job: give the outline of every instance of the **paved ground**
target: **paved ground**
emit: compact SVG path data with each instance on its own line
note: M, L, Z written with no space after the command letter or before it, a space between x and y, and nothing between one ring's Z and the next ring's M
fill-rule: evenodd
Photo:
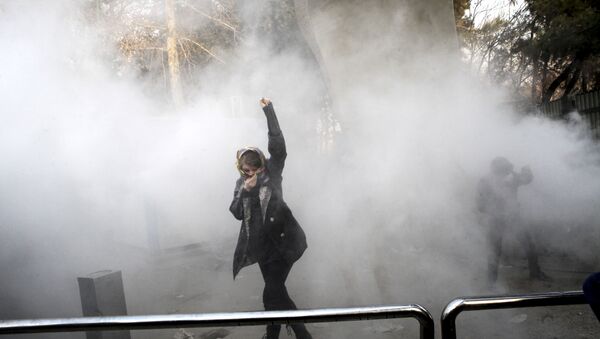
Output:
M263 284L257 267L245 268L235 282L231 278L229 252L218 253L197 249L157 256L146 268L126 277L129 281L127 292L130 314L159 314L262 310L261 296ZM457 322L458 337L467 339L500 338L600 338L600 324L586 305L577 305L546 308L531 308L461 313ZM391 290L398 284L410 292L404 291L404 303L391 300L390 304L419 303L431 311L436 321L436 337L439 338L439 326L440 312L450 299L464 295L521 294L538 292L579 290L582 281L588 273L567 258L547 255L542 257L542 265L553 280L548 282L529 280L525 259L516 257L505 261L500 270L500 283L491 289L476 275L463 277L472 286L464 292L460 289L461 281L457 282L446 291L439 290L427 291L417 286L419 282L391 278L395 285L387 287ZM418 323L412 319L311 324L307 325L315 338L418 338ZM192 338L213 339L221 337L232 339L261 338L264 332L264 326L223 328L149 331L133 331L133 338L168 338L187 339ZM312 307L336 307L353 305L351 296L345 300L332 297L331 293L343 293L347 286L339 286L340 291L332 291L316 296L305 277L291 275L288 285L292 296L299 305L317 305ZM431 252L425 260L451 260L442 256L433 258ZM374 270L365 269L358 274L373 274ZM136 290L131 287L137 284L144 285L144 289ZM294 338L288 336L283 328L280 338ZM376 297L374 304L383 304ZM419 253L418 257L422 259L423 253Z
M436 338L440 338L439 321L441 312L448 302L456 297L507 294L526 294L543 292L580 290L581 283L593 268L568 256L544 252L541 256L541 265L554 280L548 282L529 280L526 261L522 256L504 257L499 274L499 284L492 288L485 283L484 275L485 260L472 253L461 253L454 249L432 251L429 246L407 245L397 248L386 248L383 255L371 253L377 259L354 260L348 265L336 258L326 256L318 250L326 247L315 242L311 249L294 267L287 284L291 296L301 308L346 307L351 306L420 304L430 311L436 322ZM231 252L236 239L225 239L226 243L196 246L152 255L146 251L124 248L116 249L115 257L130 259L121 266L129 315L201 313L262 310L262 278L256 265L244 269L234 282L231 273ZM600 339L600 325L587 305L466 312L457 317L457 337L464 339L578 338ZM364 339L418 338L418 322L413 319L385 320L310 324L307 326L316 339ZM132 332L132 339L259 339L264 333L264 326L247 327L174 329ZM1 338L34 339L40 338L85 339L84 333L52 334L7 336ZM66 313L77 317L80 310L74 291L70 291L74 307ZM280 338L292 338L283 329Z

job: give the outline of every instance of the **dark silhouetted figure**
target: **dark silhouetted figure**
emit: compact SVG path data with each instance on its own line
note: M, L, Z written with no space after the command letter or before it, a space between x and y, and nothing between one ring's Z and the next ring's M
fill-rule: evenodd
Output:
M288 294L285 282L294 262L300 258L307 247L305 234L282 197L282 173L287 153L284 139L272 104L269 99L262 98L260 102L267 120L268 134L268 150L271 157L267 160L262 151L254 147L246 147L237 152L237 168L241 175L236 184L230 210L235 218L242 221L237 245L234 253L233 272L234 278L244 266L258 263L265 283L263 298L265 310L295 310L296 306ZM304 324L293 324L292 328L299 339L312 339ZM267 325L266 339L275 339L279 337L281 325Z
M527 229L521 224L518 197L518 187L529 184L533 179L533 174L529 167L523 167L519 173L513 172L513 164L503 157L497 157L491 162L490 173L480 180L478 187L477 207L480 213L481 224L486 228L489 244L491 251L488 258L488 280L492 285L497 280L499 261L501 256L503 236L507 229L511 229L516 235L527 253L530 278L544 280L551 280L548 276L541 271L539 264L535 246Z
M583 284L583 290L586 300L592 309L598 320L600 321L600 272L596 272L587 277Z

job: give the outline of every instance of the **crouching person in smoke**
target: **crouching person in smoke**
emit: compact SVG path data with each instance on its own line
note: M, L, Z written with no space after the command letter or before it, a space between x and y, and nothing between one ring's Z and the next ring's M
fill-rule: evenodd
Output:
M242 221L237 245L234 253L233 272L234 279L242 268L258 262L265 283L263 298L265 310L295 310L296 306L288 294L285 282L294 262L300 258L307 247L305 234L282 197L282 173L287 153L284 139L272 104L269 99L261 98L260 103L266 117L268 130L268 150L271 158L266 159L262 151L254 147L241 148L237 153L237 168L241 175L236 184L230 210L235 218ZM290 325L299 339L308 339L312 338L303 324ZM280 325L268 325L266 331L266 339L274 339L279 337Z
M530 233L522 223L519 210L518 193L518 187L532 183L533 175L529 167L523 167L519 173L513 171L513 164L503 157L497 157L490 163L490 173L480 180L478 187L477 207L480 213L480 222L487 232L490 249L488 260L488 283L493 284L497 281L498 268L502 250L502 239L506 231L511 231L515 233L519 241L525 249L527 255L530 278L547 281L551 279L540 269L535 246Z

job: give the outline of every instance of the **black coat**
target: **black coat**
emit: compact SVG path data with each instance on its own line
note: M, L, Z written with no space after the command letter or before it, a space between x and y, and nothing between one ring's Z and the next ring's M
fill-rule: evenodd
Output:
M236 182L233 200L229 208L235 218L242 221L237 245L234 253L233 270L234 278L243 267L253 264L259 261L284 260L291 264L300 258L307 247L305 235L283 198L282 187L282 174L287 155L285 141L280 129L272 104L268 104L263 110L267 119L268 129L268 150L271 157L266 160L264 172L259 176L257 184L259 193L260 209L252 208L249 193L243 189L245 179L242 175ZM257 253L250 252L250 234L257 234L260 239L261 252Z

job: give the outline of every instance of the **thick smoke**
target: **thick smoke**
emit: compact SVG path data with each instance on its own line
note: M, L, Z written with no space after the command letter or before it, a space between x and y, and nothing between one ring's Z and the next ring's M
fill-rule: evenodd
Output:
M130 313L144 314L182 311L148 301L201 283L207 295L188 312L260 309L261 278L257 268L246 268L236 284L231 281L230 263L239 226L227 210L236 176L233 157L237 148L250 144L266 149L266 127L257 101L262 95L273 99L286 138L289 154L283 178L287 201L308 235L309 250L294 267L287 285L301 308L399 303L419 303L438 310L453 296L481 293L487 249L475 210L476 185L495 156L504 155L519 168L528 164L534 172L534 182L520 191L524 217L539 236L540 248L567 253L589 264L598 264L591 247L600 235L593 228L599 221L600 165L596 146L585 133L585 126L570 125L531 115L521 116L502 104L508 97L497 88L485 88L462 69L452 37L426 5L406 0L402 12L390 1L379 7L352 1L312 8L312 23L328 74L315 73L314 60L292 48L284 49L260 34L249 36L229 63L204 69L185 107L177 111L147 94L151 85L131 75L116 76L106 56L114 53L80 17L78 4L70 1L0 2L0 102L0 159L0 210L2 279L0 315L4 318L78 316L80 311L75 278L105 268L123 270ZM166 280L147 272L161 273L153 260L155 253L191 244L200 244L204 254L193 260L217 262L197 283L188 260L181 263L183 273ZM330 150L319 151L318 123L324 83L330 86L333 110L342 125ZM271 4L259 2L241 10L246 20L259 22Z

